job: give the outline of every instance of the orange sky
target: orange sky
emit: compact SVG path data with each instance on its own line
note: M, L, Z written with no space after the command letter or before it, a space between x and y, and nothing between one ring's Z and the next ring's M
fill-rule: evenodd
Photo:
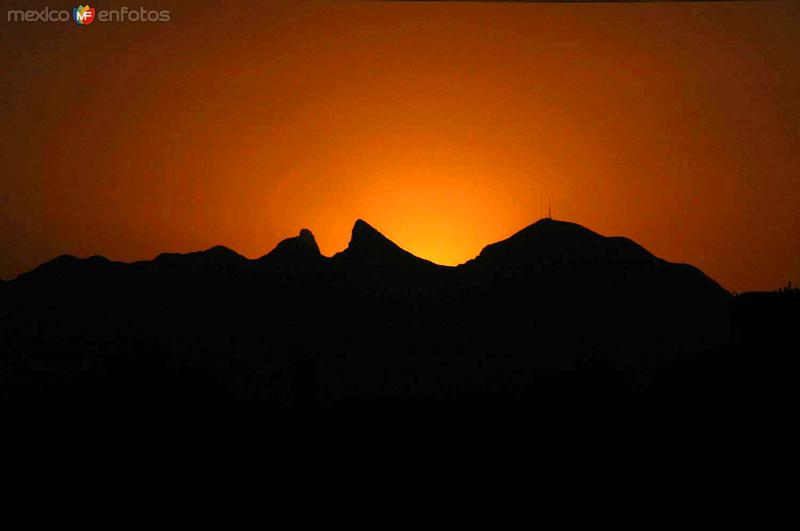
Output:
M103 255L120 260L148 259L163 251L184 252L224 244L251 258L266 253L280 240L308 226L328 255L345 248L353 221L360 216L414 254L451 265L474 257L484 245L503 238L544 216L552 199L555 218L574 221L604 234L629 236L663 258L695 264L731 290L771 289L800 278L800 7L797 2L741 3L567 4L292 2L139 2L147 8L171 9L171 22L147 24L8 23L5 12L22 6L4 1L0 31L0 154L0 278L11 278L58 254ZM65 2L39 2L54 9L73 8ZM97 2L97 9L134 4Z

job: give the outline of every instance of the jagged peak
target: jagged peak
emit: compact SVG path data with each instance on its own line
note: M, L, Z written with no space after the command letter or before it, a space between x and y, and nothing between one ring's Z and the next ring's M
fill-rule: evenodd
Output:
M298 236L287 238L278 243L275 249L270 254L280 249L290 248L298 248L312 251L315 254L320 254L319 247L313 234L308 228L302 228L299 233Z
M316 259L322 257L319 247L313 234L308 228L302 228L299 233L298 236L287 238L279 242L274 249L259 259L262 262L271 262L275 261L284 262L289 262L302 261L309 258Z
M296 240L304 246L312 250L317 254L321 254L319 248L318 244L312 232L308 228L304 228L300 230Z

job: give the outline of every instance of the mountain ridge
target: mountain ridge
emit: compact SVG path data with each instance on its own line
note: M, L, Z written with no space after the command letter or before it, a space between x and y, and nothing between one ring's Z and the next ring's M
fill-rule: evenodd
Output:
M334 264L348 264L368 268L390 268L394 269L411 268L419 268L438 269L447 267L417 256L401 247L384 235L370 224L359 218L354 224L351 233L351 237L347 247L343 250L333 255L331 259Z
M161 253L151 260L129 262L113 261L100 255L81 258L65 253L7 282L12 285L17 279L28 279L39 276L68 273L82 267L90 268L144 266L152 268L183 269L198 271L242 268L256 271L259 267L286 269L334 264L345 264L368 269L373 268L449 270L463 271L473 269L500 267L513 267L534 271L557 267L567 263L620 262L649 262L691 270L719 285L694 265L670 262L655 256L637 242L621 236L604 236L576 223L543 218L519 230L507 238L484 246L477 256L457 266L445 266L417 256L398 245L370 224L359 218L354 222L348 247L329 257L322 255L312 231L306 228L301 229L298 235L281 240L269 253L254 259L249 259L227 247L219 245L200 251L185 253Z
M318 265L326 259L321 253L313 233L308 228L302 228L297 236L284 239L279 242L276 247L266 254L252 261L256 267L262 267L280 269L290 269L294 267L304 267Z
M552 376L579 374L592 382L588 387L579 382L584 397L592 397L597 385L622 390L647 384L657 367L682 357L715 349L729 340L731 295L694 268L662 261L628 239L604 237L579 225L547 219L532 224L504 240L487 246L474 260L455 267L440 266L410 254L363 220L355 222L348 247L330 258L322 256L311 231L305 229L279 243L271 252L253 261L221 246L186 255L164 253L150 261L127 264L98 257L61 256L17 281L3 284L0 300L0 348L12 354L0 360L24 394L56 380L76 393L122 393L121 400L182 400L187 382L198 388L198 396L212 400L216 392L279 403L347 400L351 397L452 396L501 392L513 397L520 388L536 394L544 381L557 393L571 393ZM162 391L152 399L146 394L153 384ZM62 392L54 386L50 398Z

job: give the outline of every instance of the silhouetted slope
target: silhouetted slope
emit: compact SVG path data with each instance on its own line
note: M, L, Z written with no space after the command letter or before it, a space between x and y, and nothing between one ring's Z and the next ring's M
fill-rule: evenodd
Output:
M347 248L333 257L335 263L364 268L391 269L437 269L442 267L424 259L420 258L401 248L363 220L358 219L353 226L350 241Z
M678 274L693 278L715 288L720 296L725 296L729 293L695 267L684 264L673 264L656 257L640 245L624 237L605 237L577 224L547 218L534 223L505 240L486 246L476 258L465 264L468 268L505 272L519 271L528 274L533 272L572 271L585 267L606 267L635 268L650 272L666 269Z
M48 390L61 395L90 390L120 400L166 401L218 397L256 398L271 404L314 403L385 397L460 397L477 395L587 397L646 388L661 364L723 345L729 337L730 295L695 268L663 261L628 239L604 237L575 224L543 219L504 241L487 246L475 259L459 267L439 266L403 250L364 221L356 221L348 247L330 259L322 256L311 232L305 229L257 260L249 260L223 246L189 254L163 254L151 261L124 264L101 258L60 257L4 285L0 310L0 387L7 395Z
M489 317L498 329L505 323L528 323L537 331L536 342L546 352L571 351L581 363L607 364L646 380L655 366L662 361L712 348L724 343L729 337L730 294L694 267L663 261L627 238L605 237L576 224L544 219L522 230L506 240L487 246L478 257L460 268L462 274L473 287L469 292L477 305L496 308ZM525 341L523 332L509 330L515 341ZM568 359L558 354L551 362L557 365Z
M112 262L106 258L101 256L94 256L83 259L70 255L65 254L57 257L18 277L15 281L24 282L59 281L68 279L74 277L90 277L93 275L102 274L111 270L113 266Z
M462 266L463 271L487 281L511 281L538 282L545 293L553 287L564 294L577 291L589 299L593 291L604 290L620 294L635 291L654 300L659 296L698 298L729 304L730 294L698 269L690 265L671 263L656 257L635 242L623 237L605 237L574 223L546 219L542 219L505 240L486 246L477 257Z
M157 256L153 261L148 264L151 268L165 272L180 273L178 272L193 273L226 272L234 272L247 264L248 260L234 251L224 246L216 246L204 251L194 252L184 254L176 253L163 253Z
M656 258L642 247L626 238L602 236L577 224L549 219L543 219L522 230L505 240L486 246L473 262L489 264L493 267L516 267L523 266L529 270L541 270L562 267L577 263L619 261L652 261Z
M319 267L325 259L320 252L319 247L311 231L307 229L302 229L298 236L283 240L269 253L256 260L258 267L281 269Z
M434 296L445 280L445 275L450 268L435 264L427 260L420 258L401 248L367 223L359 219L354 223L350 241L347 248L330 259L331 286L345 292L337 293L333 296L346 298L353 294L358 293L358 298L352 301L362 307L367 307L378 299L389 298L394 301L401 299L411 299L420 302Z

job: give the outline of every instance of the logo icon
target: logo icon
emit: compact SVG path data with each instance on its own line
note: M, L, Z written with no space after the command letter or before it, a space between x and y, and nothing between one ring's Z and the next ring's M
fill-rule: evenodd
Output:
M90 24L94 21L95 15L95 9L90 7L88 4L86 6L80 5L76 8L73 8L73 17L76 23L80 25L86 25Z

